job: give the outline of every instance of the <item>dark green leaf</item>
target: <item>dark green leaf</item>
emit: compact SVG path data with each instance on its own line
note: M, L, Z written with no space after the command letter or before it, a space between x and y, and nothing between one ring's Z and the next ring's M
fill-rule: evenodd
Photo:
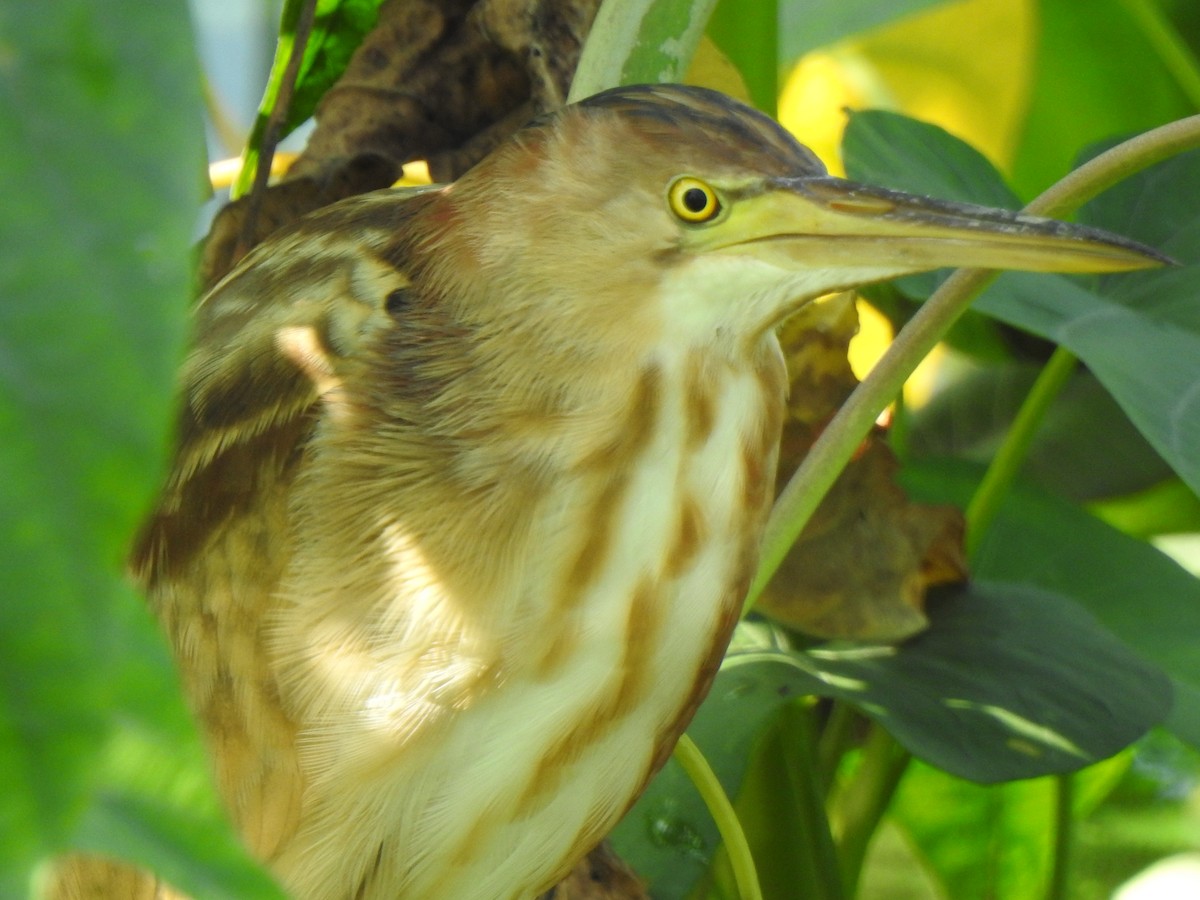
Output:
M792 689L845 699L881 723L912 753L955 775L984 783L1074 770L1119 751L1167 715L1171 697L1170 684L1159 670L1141 660L1079 607L1056 594L1023 585L978 582L968 588L942 592L930 606L932 628L902 646L822 646L800 654L762 654L761 661L793 668Z
M1021 203L999 176L989 161L974 147L952 136L942 128L897 113L870 110L851 113L843 137L842 151L848 176L853 179L922 195L1007 208L1017 208Z
M1190 486L1200 494L1200 455L1194 451L1200 444L1200 305L1194 301L1200 294L1200 264L1180 268L1091 281L1089 285L1064 277L1006 273L976 302L976 308L1062 344L1078 356L1104 385L1155 449Z
M1154 547L1123 534L1070 503L1025 489L1011 491L979 548L974 563L979 577L1033 584L1042 589L1071 597L1138 653L1168 674L1175 682L1175 701L1167 725L1191 742L1200 746L1200 653L1196 653L1196 637L1200 632L1200 581ZM979 473L943 464L906 467L902 475L903 486L924 502L964 503L973 491Z
M1078 370L1048 410L1037 431L1022 470L1026 478L1074 500L1093 500L1142 490L1170 476L1171 470L1090 372ZM985 465L992 459L1041 369L1038 364L1012 362L974 367L960 374L956 366L946 366L938 375L944 385L925 404L910 411L905 447L914 458L958 458Z
M965 589L945 592L931 604L931 629L899 648L871 647L814 649L807 654L825 693L853 702L882 724L915 755L958 776L985 783L1074 770L1115 753L1164 718L1170 707L1170 684L1159 670L1143 662L1078 606L1052 593L1021 585L978 582Z

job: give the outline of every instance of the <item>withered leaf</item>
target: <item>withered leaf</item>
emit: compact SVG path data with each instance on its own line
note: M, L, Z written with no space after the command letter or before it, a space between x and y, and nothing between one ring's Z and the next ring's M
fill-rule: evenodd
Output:
M900 640L924 629L928 624L923 611L925 591L933 585L961 581L968 575L962 545L964 527L961 512L954 507L932 507L911 502L893 480L898 465L880 429L875 429L831 489L757 603L762 611L795 629L817 637L872 640ZM778 485L782 488L832 415L857 384L846 354L859 324L853 294L844 294L806 307L785 323L780 334L788 362L791 393L778 470Z
M527 120L562 103L599 0L388 0L379 9L378 21L355 51L345 71L316 107L316 127L305 149L281 183L268 188L260 198L241 198L222 209L214 220L202 254L199 277L202 291L224 276L243 254L281 225L329 203L392 183L405 162L426 159L435 181L451 181ZM247 206L259 204L254 230L248 241L238 242Z

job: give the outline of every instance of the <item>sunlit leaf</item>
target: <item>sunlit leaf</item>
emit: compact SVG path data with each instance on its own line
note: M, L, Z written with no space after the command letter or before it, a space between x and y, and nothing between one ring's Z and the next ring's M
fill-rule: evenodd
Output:
M571 86L570 100L578 100L610 87L626 84L680 81L704 33L705 27L716 0L614 0L601 5L585 45Z
M344 72L351 56L366 34L374 27L382 0L322 0L317 5L312 34L307 44L286 120L284 134L288 133L309 118L313 113L319 100Z
M1053 818L1056 802L1056 784L1051 777L983 787L954 777L918 762L909 768L888 814L900 826L946 897L988 897L1019 898L1043 896L1053 854L1053 831L1046 826ZM1109 791L1129 765L1129 755L1122 755L1076 774L1077 814L1088 810Z

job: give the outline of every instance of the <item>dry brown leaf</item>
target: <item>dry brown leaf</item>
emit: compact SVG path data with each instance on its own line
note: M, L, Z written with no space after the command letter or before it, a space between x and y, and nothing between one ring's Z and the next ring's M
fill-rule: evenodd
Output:
M793 628L816 637L873 640L900 640L924 629L928 623L923 611L925 592L931 585L961 581L968 575L962 545L964 526L961 511L951 507L933 507L911 502L893 480L898 465L879 429L872 433L834 485L757 603L762 611ZM857 330L858 321L853 294L844 294L806 307L780 329L791 380L789 414L782 440L778 484L785 485L825 424L858 383L846 357L850 340Z
M243 254L284 223L337 200L392 184L404 163L425 158L435 181L451 181L534 115L562 104L599 0L388 0L380 9L378 23L355 52L344 74L318 105L315 128L307 146L281 183L265 189L249 240L239 240L250 197L228 204L215 218L200 261L200 283L203 291L225 275Z

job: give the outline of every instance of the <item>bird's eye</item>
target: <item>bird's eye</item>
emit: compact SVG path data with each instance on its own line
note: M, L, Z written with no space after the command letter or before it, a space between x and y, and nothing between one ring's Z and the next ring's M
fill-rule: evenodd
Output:
M688 223L700 223L708 221L715 217L720 210L720 204L713 188L700 180L690 177L682 177L673 182L668 191L668 199L671 210L680 219Z

